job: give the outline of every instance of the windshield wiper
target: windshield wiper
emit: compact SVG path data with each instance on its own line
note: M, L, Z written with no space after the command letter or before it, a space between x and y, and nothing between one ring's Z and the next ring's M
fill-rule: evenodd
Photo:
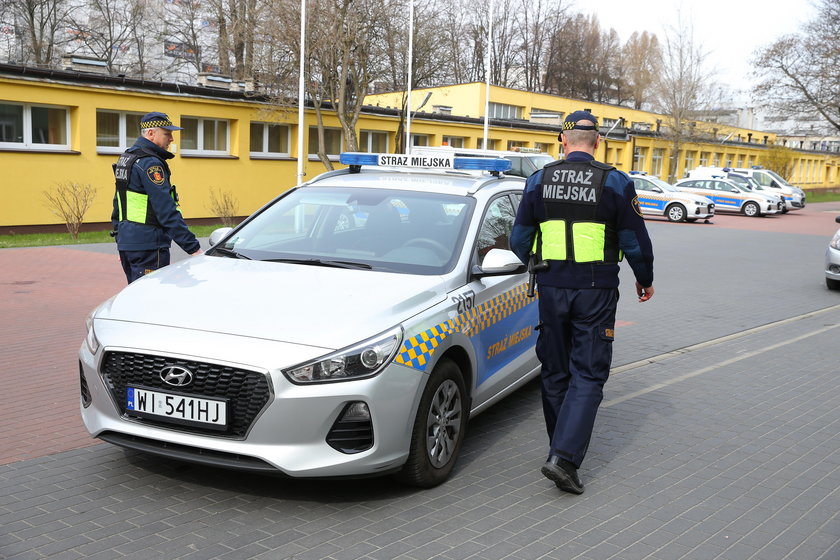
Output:
M245 255L234 250L223 247L213 247L213 252L229 257L248 260L254 260L249 257Z
M265 262L275 262L319 266L350 269L363 269L367 270L372 269L371 265L364 263L348 261L309 259L277 258L279 259L265 259Z

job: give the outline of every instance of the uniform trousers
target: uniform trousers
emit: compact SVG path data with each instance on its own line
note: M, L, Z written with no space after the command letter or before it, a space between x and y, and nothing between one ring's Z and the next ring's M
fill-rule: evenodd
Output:
M154 250L132 251L119 251L120 261L129 284L146 274L170 264L170 248L160 248Z
M541 364L541 378L543 409L552 453L570 461L579 469L588 448L598 408L603 397L603 387L608 378L612 357L615 317L619 294L618 288L598 289L571 289L539 285L539 304L540 324L536 352Z

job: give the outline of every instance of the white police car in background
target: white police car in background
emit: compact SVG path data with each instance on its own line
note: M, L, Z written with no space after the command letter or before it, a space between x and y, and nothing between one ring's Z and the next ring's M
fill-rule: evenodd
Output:
M827 247L825 257L825 274L827 287L832 290L840 290L840 229L838 229ZM835 218L836 222L840 223L840 215Z
M665 215L670 221L677 222L687 221L694 222L700 219L707 220L714 216L714 202L707 197L681 191L657 177L647 175L643 172L631 171L630 175L636 190L640 208L644 215Z
M781 212L786 214L792 209L798 209L804 207L805 194L798 187L786 186L778 186L775 188L759 183L760 178L767 184L770 180L767 170L757 170L735 169L727 167L699 167L686 173L687 178L697 179L702 178L724 178L734 182L738 185L763 194L780 198L782 203Z
M715 177L706 179L682 179L677 181L674 186L679 190L705 196L714 201L716 211L737 212L752 217L779 213L782 208L782 200L776 196L769 196L749 189L724 178Z
M187 461L299 477L359 476L393 473L408 484L429 488L447 479L461 447L468 419L539 374L534 348L538 313L536 299L527 297L527 274L507 243L525 181L500 174L510 166L506 160L342 153L341 161L351 167L322 175L279 196L234 229L214 231L207 253L169 266L137 280L91 313L85 342L80 347L81 415L90 434L114 444ZM404 167L414 162L442 169Z

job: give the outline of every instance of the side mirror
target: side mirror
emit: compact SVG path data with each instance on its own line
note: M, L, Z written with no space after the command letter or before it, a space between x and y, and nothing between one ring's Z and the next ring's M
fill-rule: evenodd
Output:
M481 266L474 266L472 272L476 277L519 274L526 272L527 268L512 251L495 248L489 251L485 256Z
M835 219L836 222L839 223L840 223L840 215L838 215Z
M653 192L660 193L663 193L663 190L659 187L655 186L651 188L652 193Z
M214 230L209 237L209 243L211 246L215 246L231 232L233 228L229 227L225 227Z
M736 193L741 192L738 189L733 187L733 188L729 189L732 191L730 192Z

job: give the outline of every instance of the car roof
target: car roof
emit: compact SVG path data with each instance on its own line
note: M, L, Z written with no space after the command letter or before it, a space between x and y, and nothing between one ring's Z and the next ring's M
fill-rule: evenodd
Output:
M511 187L524 187L525 180L520 177L504 175L497 176L481 171L476 171L366 166L362 166L359 170L342 169L322 174L303 184L302 187L311 186L358 187L390 189L470 196L482 189L500 185Z

